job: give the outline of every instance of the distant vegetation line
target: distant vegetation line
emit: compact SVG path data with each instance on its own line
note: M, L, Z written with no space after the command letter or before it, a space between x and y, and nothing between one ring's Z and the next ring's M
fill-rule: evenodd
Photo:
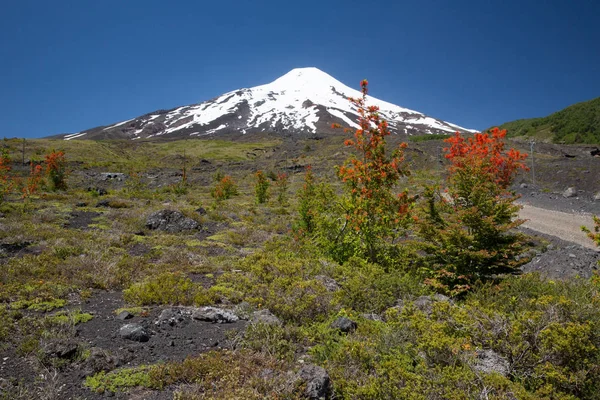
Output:
M600 144L600 97L589 101L578 103L545 117L539 118L523 119L505 123L499 127L507 130L509 136L531 136L550 140L556 143L572 144L577 143Z

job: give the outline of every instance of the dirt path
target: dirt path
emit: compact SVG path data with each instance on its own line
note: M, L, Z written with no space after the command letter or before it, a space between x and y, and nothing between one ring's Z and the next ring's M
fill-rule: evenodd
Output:
M566 241L572 242L591 249L598 250L594 244L581 229L582 225L586 226L591 229L593 226L592 215L583 213L568 213L540 208L521 203L523 207L519 214L519 217L527 220L523 226L532 230L554 236Z

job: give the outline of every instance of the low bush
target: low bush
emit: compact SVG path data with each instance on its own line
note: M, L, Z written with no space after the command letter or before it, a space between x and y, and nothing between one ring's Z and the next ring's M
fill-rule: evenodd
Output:
M190 279L179 273L166 272L148 278L140 283L136 283L127 289L123 291L123 297L128 302L140 306L156 304L206 305L212 301L201 285L193 283Z
M251 255L240 261L238 267L242 272L231 272L223 274L217 281L217 286L212 290L218 290L222 293L230 292L229 300L237 301L244 300L255 306L267 308L279 317L289 322L302 323L322 319L333 309L333 295L327 289L322 282L315 278L322 270L322 266L316 259L306 258L306 254L301 254L285 249L289 246L281 242L272 242L266 248Z
M263 171L260 170L255 173L255 188L256 200L258 204L263 204L269 199L270 195L269 191L270 185L269 181L267 177Z
M175 399L209 399L220 400L237 399L260 400L268 398L279 398L291 400L304 398L302 384L287 373L290 368L289 364L260 353L245 351L232 352L228 351L214 351L192 358L188 358L183 361L121 369L109 372L101 372L86 378L85 386L98 393L126 391L134 387L142 387L154 389L161 389L167 386L183 383L176 391Z
M382 266L354 257L343 264L335 266L333 274L340 286L340 290L335 293L335 298L344 308L367 313L379 313L392 306L400 299L407 296L416 296L428 293L428 289L414 275L397 271L387 272Z
M433 398L456 399L479 399L483 396L496 399L596 399L600 389L600 337L597 333L600 326L600 291L593 281L554 282L534 275L507 278L499 285L488 284L474 289L460 304L433 300L429 311L406 299L401 306L390 308L385 314L385 322L367 320L355 315L350 316L359 323L357 330L348 336L329 331L326 322L312 329L314 346L311 352L316 361L325 367L331 375L337 398L350 399L428 399ZM483 351L493 355L496 361L491 368L484 368L480 356Z

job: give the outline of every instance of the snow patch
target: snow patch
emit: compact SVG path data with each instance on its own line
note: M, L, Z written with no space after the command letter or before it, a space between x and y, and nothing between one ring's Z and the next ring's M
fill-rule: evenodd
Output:
M333 109L329 109L328 107L327 111L332 115L341 119L347 124L352 127L357 129L361 127L360 126L349 118L339 110Z
M227 126L223 124L221 125L216 128L206 131L206 134L211 134L217 131L227 127Z
M87 132L82 132L84 133L78 133L67 135L65 135L64 140L69 140L84 136L85 134L86 136Z
M133 119L128 119L130 120L123 121L116 124L110 126L103 129L103 131L106 131L125 124L129 122L135 120Z

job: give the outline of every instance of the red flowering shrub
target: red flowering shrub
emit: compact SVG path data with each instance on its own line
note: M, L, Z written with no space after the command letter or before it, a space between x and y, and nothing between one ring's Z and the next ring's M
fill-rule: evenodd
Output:
M53 190L66 190L67 188L66 177L67 179L67 163L64 151L53 151L45 156L46 172L47 177L49 178L49 182Z
M358 123L359 127L355 130L353 139L347 139L344 145L355 148L356 154L348 160L347 164L339 167L338 176L347 186L349 194L345 215L347 225L358 239L360 250L370 261L377 262L380 252L399 232L398 228L408 219L409 199L406 192L395 194L393 190L401 177L409 175L409 171L404 161L403 149L407 146L403 143L389 155L387 155L385 137L390 134L387 122L380 117L377 106L366 106L366 99L368 88L368 81L361 81L362 98L350 98L351 103L356 107L359 115Z
M489 133L477 133L471 138L465 138L458 132L446 141L451 146L445 149L446 157L451 163L448 170L447 191L442 195L434 188L428 188L425 193L425 201L418 224L418 233L424 241L421 245L427 254L425 268L429 276L427 282L440 290L455 294L468 290L474 281L487 279L496 274L512 272L526 260L516 258L523 248L522 237L508 231L524 222L516 218L519 208L514 202L517 198L509 187L518 171L526 168L523 161L527 156L513 149L506 151L504 140L506 132L495 128Z
M42 181L42 173L43 169L41 165L32 162L31 167L30 174L22 188L22 198L25 199L29 197L37 192Z
M5 196L9 194L12 188L12 183L9 175L10 169L10 163L11 161L7 151L4 148L0 153L0 202L3 201Z
M230 198L238 193L237 187L232 177L227 175L220 178L216 184L214 188L211 189L211 196L218 201L224 200Z

